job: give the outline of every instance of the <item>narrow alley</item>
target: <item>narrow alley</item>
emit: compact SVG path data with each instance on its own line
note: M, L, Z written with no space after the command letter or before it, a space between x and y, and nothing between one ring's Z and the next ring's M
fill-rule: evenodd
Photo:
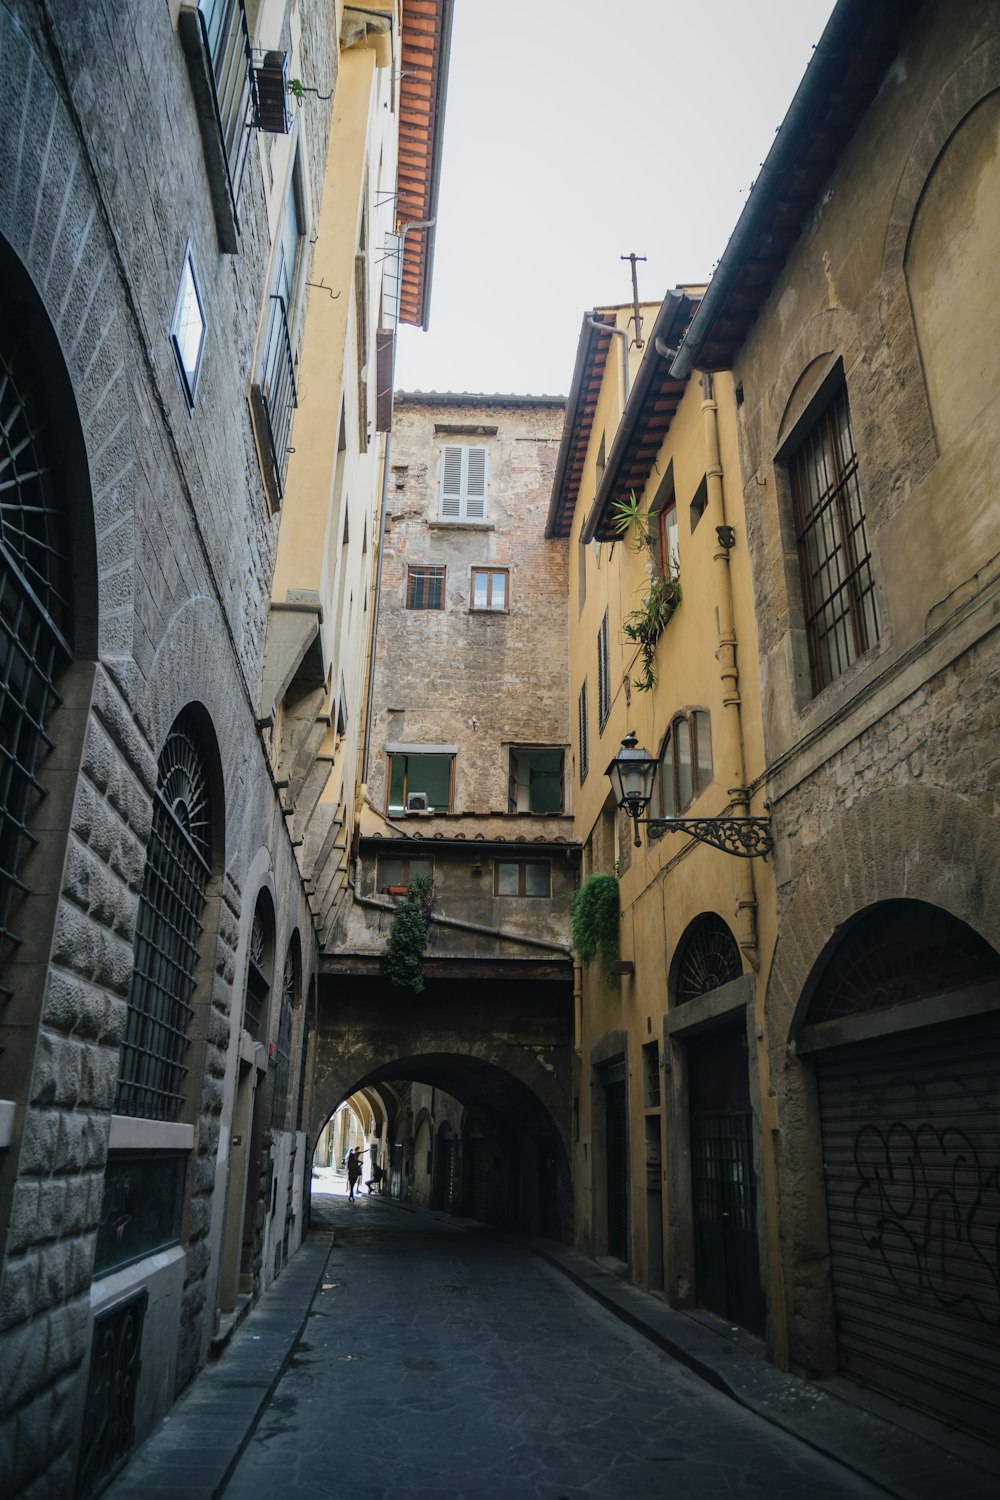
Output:
M679 1495L689 1500L730 1495L819 1500L886 1495L925 1497L957 1492L981 1498L991 1493L989 1476L956 1454L759 1363L761 1384L746 1405L723 1394L652 1342L642 1320L618 1307L618 1316L573 1284L572 1251L553 1250L554 1260L486 1227L363 1192L350 1202L342 1172L317 1172L309 1244L285 1277L285 1304L278 1309L281 1281L107 1492L108 1500L182 1494L189 1500L351 1496L353 1500L623 1500ZM623 1285L621 1295L655 1307L656 1300ZM768 1414L766 1383L785 1392ZM725 1361L730 1341L708 1332ZM807 1442L789 1430L798 1411ZM292 1283L307 1287L296 1310Z

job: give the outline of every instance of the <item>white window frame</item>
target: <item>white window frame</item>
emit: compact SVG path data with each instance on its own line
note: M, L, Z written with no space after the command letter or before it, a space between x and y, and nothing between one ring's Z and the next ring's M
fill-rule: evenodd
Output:
M442 521L481 523L488 517L489 454L486 446L466 444L443 444L440 465L438 515ZM482 468L481 482L477 471L481 456ZM470 466L473 471L470 485Z
M208 325L192 252L191 244L189 240L186 246L171 325L170 335L185 396L189 407L193 408L207 340ZM192 361L186 349L187 341L182 320L186 307L191 308L192 300L187 297L187 284L188 280L200 321L201 329L196 351Z

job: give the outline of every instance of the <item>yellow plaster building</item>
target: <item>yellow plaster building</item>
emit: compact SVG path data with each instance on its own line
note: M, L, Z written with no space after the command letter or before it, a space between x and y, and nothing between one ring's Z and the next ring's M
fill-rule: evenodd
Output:
M577 839L584 845L583 876L619 876L618 958L578 965L574 1166L576 1242L582 1250L623 1260L638 1285L664 1290L674 1306L706 1308L758 1334L766 1329L770 1164L767 1127L768 1079L758 1037L757 997L774 941L774 891L769 867L762 858L736 857L685 832L640 830L641 846L604 773L630 731L658 762L649 816L660 818L762 817L766 813L757 784L763 761L756 636L745 535L733 391L728 376L677 381L668 368L703 289L681 288L642 310L637 330L632 306L603 309L584 318L545 534L567 538L570 550L570 697L576 731L573 776Z

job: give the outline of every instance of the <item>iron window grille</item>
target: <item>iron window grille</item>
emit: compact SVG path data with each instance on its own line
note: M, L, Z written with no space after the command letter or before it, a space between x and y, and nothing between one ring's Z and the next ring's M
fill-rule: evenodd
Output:
M790 464L807 639L813 690L817 693L835 679L879 638L875 593L855 443L846 388L842 390L820 416Z
M598 712L599 731L603 731L609 717L611 700L610 693L609 636L608 614L606 610L598 633L597 642Z
M289 456L292 415L297 406L294 353L288 321L286 297L276 293L270 297L270 312L264 346L260 383L253 390L265 447L266 477L277 504L282 500Z
M159 761L152 822L138 915L116 1108L119 1114L162 1120L176 1120L182 1106L192 1002L210 863L211 808L205 759L199 734L189 715L182 715L168 736Z
M407 568L406 608L410 610L440 610L444 608L446 571L445 566L419 566Z
M11 924L19 896L27 890L19 875L26 852L36 841L28 826L31 810L46 793L38 775L43 755L53 747L45 726L59 698L54 685L57 670L68 662L72 654L65 635L70 621L68 558L57 461L44 443L46 413L33 394L38 384L30 365L28 347L14 335L0 349L0 959L8 958L21 940Z
M296 971L294 954L290 947L286 958L283 972L278 1033L276 1051L273 1116L275 1127L280 1130L284 1128L288 1107L288 1090L292 1044L293 1018L296 993Z
M107 1482L124 1464L135 1443L135 1404L139 1383L143 1328L148 1302L148 1289L144 1289L94 1320L91 1354L76 1491L78 1497L89 1497L104 1489Z
M200 0L198 15L206 50L211 63L216 119L223 145L232 211L238 227L238 204L248 157L252 129L256 114L253 59L244 0Z
M270 993L270 982L267 972L267 937L262 913L259 908L254 914L251 930L243 1019L243 1027L256 1042L261 1038L261 1024L266 1012L267 1001Z
M733 981L742 975L743 969L739 949L727 925L716 915L708 913L696 919L692 924L684 940L677 965L674 1004L680 1005Z

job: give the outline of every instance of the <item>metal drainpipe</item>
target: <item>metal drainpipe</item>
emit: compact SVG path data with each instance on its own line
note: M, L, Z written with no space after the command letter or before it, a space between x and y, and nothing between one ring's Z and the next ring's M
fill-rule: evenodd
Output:
M384 450L376 575L373 590L371 629L365 714L365 727L360 781L363 786L367 784L370 750L372 705L374 688L374 671L382 575L387 493L391 448L391 428L386 434ZM400 277L402 270L402 261L406 235L413 229L433 227L436 222L434 218L421 221L410 221L400 226L397 232L401 238L400 259ZM391 387L394 394L395 374L395 336L399 325L398 318L394 332L392 368L390 374Z
M709 522L716 530L716 543L713 558L718 570L718 655L727 729L724 742L736 772L738 786L729 789L736 816L749 816L749 793L747 789L732 584L729 551L722 543L718 528L725 527L726 519L718 424L718 412L711 374L705 373L702 378L706 465L707 509ZM739 946L754 970L758 970L757 905L752 860L741 860L739 864L737 909L738 913Z
M624 380L623 405L627 403L630 389L629 378L629 364L628 357L629 337L627 331L619 329L617 326L600 322L592 312L585 315L585 321L594 328L607 331L622 339L623 371Z

